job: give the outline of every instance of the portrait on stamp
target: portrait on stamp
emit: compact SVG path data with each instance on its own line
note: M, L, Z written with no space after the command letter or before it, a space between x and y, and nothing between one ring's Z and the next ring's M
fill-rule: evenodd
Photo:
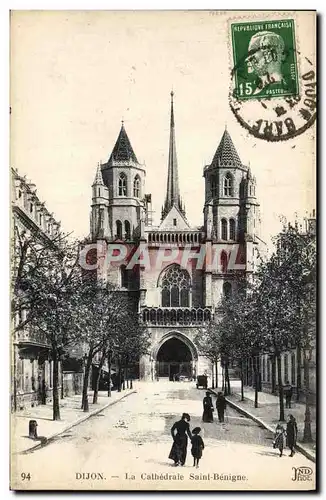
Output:
M298 75L294 20L281 20L277 21L231 24L235 82L234 95L239 99L248 99L272 96L294 96L298 94Z

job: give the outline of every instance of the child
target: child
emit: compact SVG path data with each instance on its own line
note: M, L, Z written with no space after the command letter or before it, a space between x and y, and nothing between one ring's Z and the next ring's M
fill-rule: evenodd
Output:
M199 461L202 456L202 451L204 448L204 443L201 436L199 435L201 431L201 427L197 427L192 430L193 437L192 435L191 443L192 441L192 447L191 451L192 455L194 458L194 462L193 466L199 467Z
M274 439L273 444L273 448L278 448L280 452L280 458L283 454L283 450L285 446L285 438L286 434L285 430L281 424L278 424L275 431Z

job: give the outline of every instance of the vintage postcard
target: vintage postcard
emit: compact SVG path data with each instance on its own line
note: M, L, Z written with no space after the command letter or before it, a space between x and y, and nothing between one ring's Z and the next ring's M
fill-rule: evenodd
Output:
M11 490L316 491L316 383L316 114L317 108L316 11L21 11L13 10L10 23L11 327L11 482Z

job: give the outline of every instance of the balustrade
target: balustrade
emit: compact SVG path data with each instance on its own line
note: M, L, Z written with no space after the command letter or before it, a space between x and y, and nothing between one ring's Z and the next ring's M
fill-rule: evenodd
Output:
M30 331L26 329L20 331L18 331L16 335L17 335L17 341L20 343L26 343L35 344L39 345L46 346L49 344L46 338L46 337L43 333L34 331L32 330Z
M197 231L195 232L173 232L175 231L168 232L166 231L162 232L158 232L148 232L148 242L153 245L158 244L166 243L171 244L199 244L202 240L202 233Z
M150 308L142 308L142 317L144 322L149 325L176 326L185 326L183 325L195 326L202 325L210 321L211 317L211 310L208 308L167 308L154 307Z

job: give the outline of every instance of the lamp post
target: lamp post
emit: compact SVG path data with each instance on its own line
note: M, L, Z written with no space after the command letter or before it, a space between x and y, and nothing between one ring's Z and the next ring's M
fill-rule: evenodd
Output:
M306 403L305 412L304 427L303 442L312 442L311 420L310 403L310 384L309 375L310 363L312 355L312 350L310 346L304 349L304 370L305 392L305 405Z

